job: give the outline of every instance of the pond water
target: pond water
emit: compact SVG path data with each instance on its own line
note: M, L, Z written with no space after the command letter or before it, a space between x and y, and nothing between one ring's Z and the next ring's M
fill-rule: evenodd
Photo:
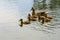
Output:
M0 40L60 40L60 8L54 9L56 10L50 10L48 9L44 10L50 12L47 14L53 16L53 19L50 23L42 25L42 24L36 21L37 22L32 22L31 24L27 25L25 25L22 27L19 26L19 19L23 18L25 21L27 18L27 14L30 13L31 10L30 10L33 4L33 0L0 0Z

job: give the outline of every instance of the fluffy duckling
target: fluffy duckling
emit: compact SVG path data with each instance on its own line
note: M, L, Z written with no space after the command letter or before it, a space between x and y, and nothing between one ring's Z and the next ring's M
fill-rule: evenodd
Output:
M32 21L36 21L38 20L29 14L28 15L28 20Z
M30 21L24 21L23 23L23 19L20 19L21 23L20 25L22 28L23 24L30 24Z

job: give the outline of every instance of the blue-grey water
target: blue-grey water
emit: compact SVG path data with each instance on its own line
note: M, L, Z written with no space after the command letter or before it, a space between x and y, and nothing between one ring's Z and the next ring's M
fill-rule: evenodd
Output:
M48 11L49 13L47 14L53 17L53 20L49 23L47 23L43 25L40 23L36 21L37 22L32 22L32 23L28 25L24 25L22 28L18 25L20 24L19 19L23 18L25 21L27 18L27 14L31 12L31 10L30 10L33 5L33 0L0 0L0 40L60 40L60 9L58 8L54 10L51 10L47 9L43 11ZM41 10L40 9L40 11L41 11Z

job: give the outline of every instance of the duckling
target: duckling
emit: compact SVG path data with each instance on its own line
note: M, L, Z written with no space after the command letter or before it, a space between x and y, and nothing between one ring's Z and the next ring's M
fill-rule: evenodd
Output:
M20 25L22 28L23 24L30 24L30 21L24 21L23 23L23 19L20 19L21 23Z
M31 18L31 21L37 21L37 19L35 18Z
M47 23L51 21L51 19L47 18L45 18L45 22Z
M31 8L32 12L32 16L35 15L35 11L34 7Z
M41 12L41 14L39 15L46 17L47 17L47 13L49 12Z
M40 22L41 18L40 14L36 17L38 17L38 21Z
M38 12L34 15L39 16L42 14L39 12Z
M36 21L38 20L29 14L28 15L28 20L32 21Z
M41 21L42 19L41 23L44 24L45 22L45 17L43 16L41 16Z

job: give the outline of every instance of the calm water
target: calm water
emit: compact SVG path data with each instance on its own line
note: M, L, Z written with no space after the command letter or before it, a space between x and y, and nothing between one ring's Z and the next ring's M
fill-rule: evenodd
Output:
M32 22L32 23L28 25L23 25L25 26L21 28L19 25L19 19L23 18L25 21L27 18L27 14L32 10L30 10L33 4L33 0L5 0L7 1L3 0L0 0L0 39L3 40L60 40L60 9L58 8L54 10L50 10L46 9L47 10L44 10L49 12L48 16L49 15L53 16L53 19L50 23L42 25L42 24L36 21L37 22ZM26 1L27 1L27 2L26 3Z

